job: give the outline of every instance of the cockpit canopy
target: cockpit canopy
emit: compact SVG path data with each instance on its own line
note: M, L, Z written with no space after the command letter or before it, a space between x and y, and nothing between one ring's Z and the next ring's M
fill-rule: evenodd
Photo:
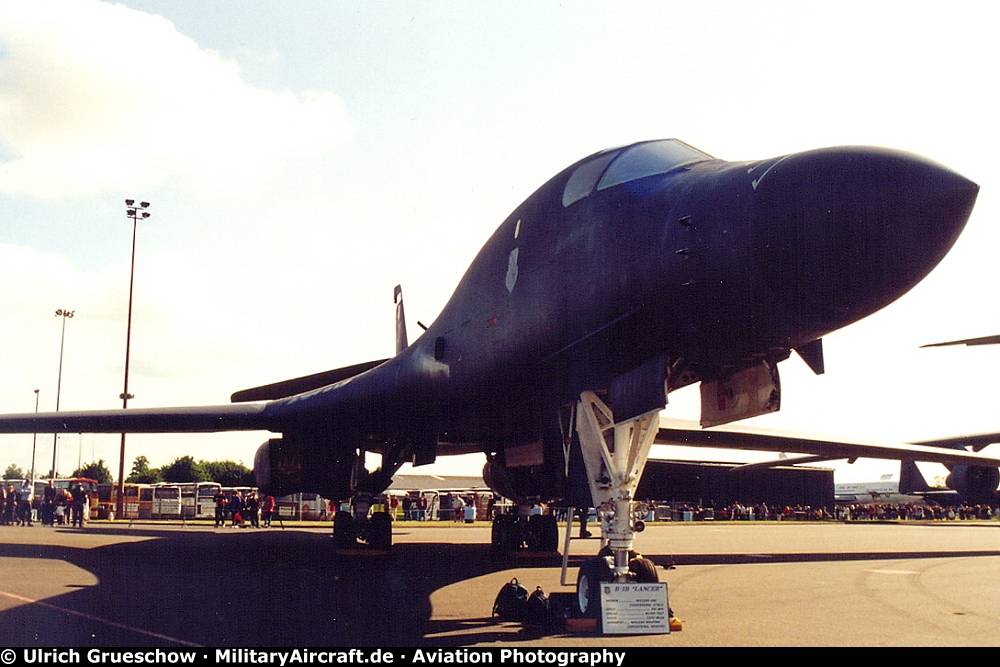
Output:
M562 203L565 208L584 198L596 190L602 190L622 183L657 174L665 173L691 163L711 159L712 157L676 139L644 142L621 148L611 149L602 152L578 167L570 177L564 189Z

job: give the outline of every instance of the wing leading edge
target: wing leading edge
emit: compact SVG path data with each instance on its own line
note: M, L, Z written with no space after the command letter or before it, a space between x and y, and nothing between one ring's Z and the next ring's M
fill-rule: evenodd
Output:
M1000 335L991 335L982 337L958 340L922 345L921 348L925 348L951 346L961 345L972 346L1000 344Z
M13 414L0 416L0 433L154 433L213 432L248 430L271 430L271 420L267 411L267 403L216 406L115 410L71 411L40 413Z

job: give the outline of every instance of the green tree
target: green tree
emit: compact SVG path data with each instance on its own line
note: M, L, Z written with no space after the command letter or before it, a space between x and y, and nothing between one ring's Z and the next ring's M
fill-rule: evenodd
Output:
M191 456L183 456L176 459L168 465L159 469L164 481L174 483L207 481L211 481L210 476L201 463L196 462Z
M223 461L201 461L200 465L209 473L210 479L226 487L245 486L256 486L256 481L252 470L240 463L229 460Z
M4 480L23 479L25 478L24 473L21 468L18 467L14 464L10 464L5 471L3 477Z
M134 483L147 484L158 483L164 481L160 470L156 468L150 468L147 457L143 456L138 456L134 461L130 474L126 479L127 482Z
M113 482L113 477L111 472L106 466L105 461L102 459L97 462L92 462L73 472L73 477L81 477L94 479L99 483L109 484Z

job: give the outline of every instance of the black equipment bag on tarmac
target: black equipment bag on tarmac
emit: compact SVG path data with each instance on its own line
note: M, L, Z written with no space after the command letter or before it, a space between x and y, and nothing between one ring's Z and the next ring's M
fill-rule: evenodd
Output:
M519 622L524 620L528 598L528 590L514 578L501 588L494 603L492 615L502 621L514 621Z
M524 624L536 626L549 626L553 620L550 617L550 605L549 600L539 585L535 591L530 594L524 606L524 613L522 620Z

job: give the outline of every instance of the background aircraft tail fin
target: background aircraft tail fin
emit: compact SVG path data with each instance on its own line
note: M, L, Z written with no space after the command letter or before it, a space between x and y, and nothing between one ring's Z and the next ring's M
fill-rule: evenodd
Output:
M906 495L921 492L926 492L931 490L916 464L913 460L901 460L900 472L899 493Z
M396 347L395 354L399 354L408 347L404 308L403 303L401 285L397 285L394 289L394 302L396 305Z

